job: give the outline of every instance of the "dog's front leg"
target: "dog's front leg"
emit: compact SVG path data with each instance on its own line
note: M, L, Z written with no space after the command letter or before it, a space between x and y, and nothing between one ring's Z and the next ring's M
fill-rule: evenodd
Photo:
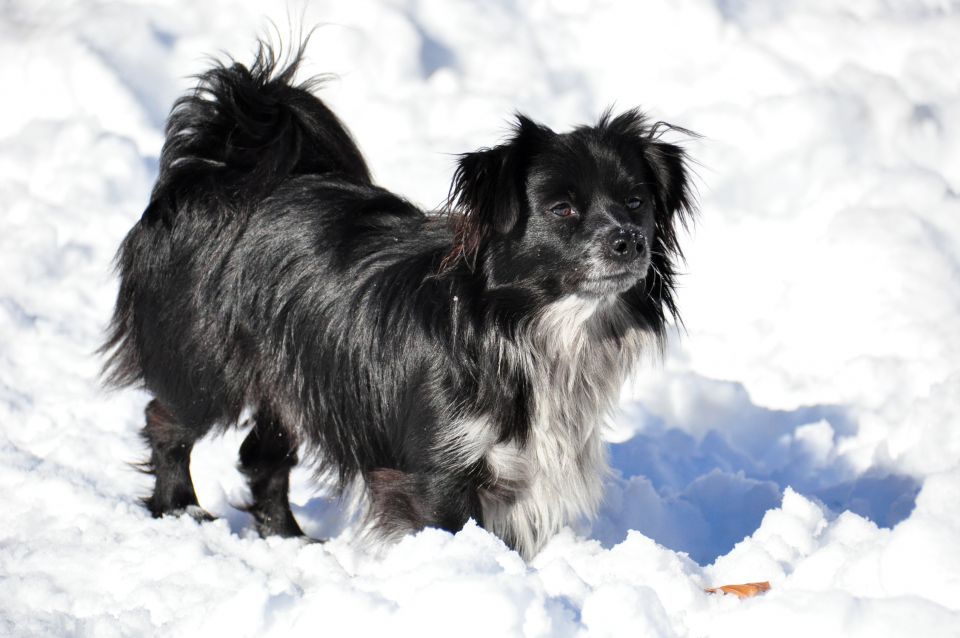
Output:
M431 473L422 472L410 473L392 469L379 469L370 473L367 479L371 497L371 512L375 529L383 535L393 537L420 530L426 527L435 527L453 532L459 531L471 517L482 526L482 511L477 487L474 480L462 473L439 472Z

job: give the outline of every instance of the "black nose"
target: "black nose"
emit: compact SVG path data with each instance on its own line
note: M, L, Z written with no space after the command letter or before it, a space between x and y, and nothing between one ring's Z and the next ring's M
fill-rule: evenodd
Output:
M609 234L607 240L607 246L609 255L613 258L619 261L632 261L645 253L647 248L645 238L638 229L630 228L618 227Z

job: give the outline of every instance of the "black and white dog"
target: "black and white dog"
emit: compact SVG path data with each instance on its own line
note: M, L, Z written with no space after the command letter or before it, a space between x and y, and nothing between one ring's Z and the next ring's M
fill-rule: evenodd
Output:
M684 150L659 139L668 124L650 124L637 109L559 134L521 115L504 144L461 155L453 180L448 215L430 215L374 184L361 153L338 118L311 92L312 85L292 83L302 51L283 67L269 47L261 46L253 66L217 66L201 76L198 89L178 100L170 114L157 182L145 212L124 240L117 258L121 284L107 344L109 382L118 386L141 383L155 398L147 405L145 429L156 487L145 503L154 516L188 511L202 517L189 472L190 449L211 428L232 426L246 407L253 411L254 426L240 449L240 467L250 480L252 513L262 534L302 535L288 504L288 474L302 448L321 471L334 474L341 489L359 479L367 493L371 528L391 538L429 525L456 531L471 517L529 558L561 527L596 511L607 466L599 427L642 349L657 349L675 309L675 262L680 255L676 228L693 211Z

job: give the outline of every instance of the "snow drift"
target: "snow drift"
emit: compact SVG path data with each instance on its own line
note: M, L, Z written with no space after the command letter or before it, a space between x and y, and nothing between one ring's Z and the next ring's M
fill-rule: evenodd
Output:
M257 2L14 2L0 12L0 220L0 635L108 636L369 634L742 636L747 635L958 636L960 631L960 106L960 4L947 1L770 2L716 1L468 3L419 0L320 2L265 11ZM300 472L294 490L295 512L308 533L334 537L325 545L257 538L239 505L245 494L233 464L240 433L207 442L194 452L200 501L222 519L200 526L189 520L151 520L137 502L149 482L126 464L144 455L137 434L146 397L136 392L106 395L99 389L95 356L116 290L109 259L148 199L168 107L210 55L225 50L243 61L270 19L285 26L290 15L307 26L317 24L307 71L338 73L323 95L353 131L381 183L429 207L443 201L455 153L496 142L515 108L558 129L594 119L606 105L636 106L705 136L684 142L698 166L702 218L686 245L688 262L679 297L687 330L623 392L622 413L609 426L614 475L599 519L559 535L529 565L480 528L472 525L455 535L428 529L377 558L350 544L337 508ZM770 579L772 592L745 602L702 593L706 585Z

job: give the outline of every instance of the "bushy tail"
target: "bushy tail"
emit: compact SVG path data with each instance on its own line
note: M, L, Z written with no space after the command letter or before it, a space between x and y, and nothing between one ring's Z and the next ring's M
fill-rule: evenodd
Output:
M240 63L218 64L199 76L198 87L175 103L167 123L166 138L160 160L160 173L147 214L175 215L183 203L181 196L185 195L197 205L196 197L251 201L251 197L266 194L291 174L333 174L354 182L366 184L371 180L369 170L358 148L346 128L328 107L311 92L323 79L314 78L295 85L292 80L303 58L305 43L284 64L270 45L260 41L254 63L248 67Z
M320 82L316 79L293 85L293 78L303 57L304 45L300 46L287 64L281 64L273 48L261 41L253 65L220 64L199 76L197 89L176 101L168 121L158 179L141 221L126 235L115 260L120 276L120 288L107 339L100 352L108 356L104 370L105 382L111 386L123 386L141 382L143 373L137 341L135 309L139 300L150 299L152 282L162 278L157 275L158 246L168 234L161 230L185 215L214 219L250 208L292 174L328 174L359 184L370 184L371 177L361 154L342 122L310 91Z

